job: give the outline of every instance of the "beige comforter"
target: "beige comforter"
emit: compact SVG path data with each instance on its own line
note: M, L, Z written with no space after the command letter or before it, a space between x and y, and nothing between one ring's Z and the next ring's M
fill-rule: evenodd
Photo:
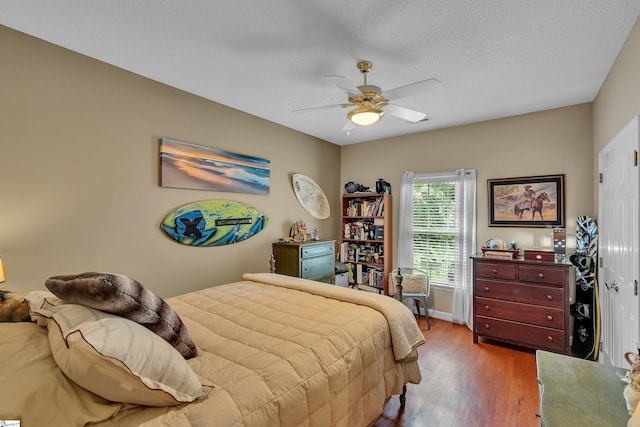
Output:
M414 349L424 342L411 311L389 297L273 274L246 274L241 282L214 287L168 299L169 303L185 321L200 355L188 362L204 383L214 384L216 388L205 400L173 408L137 408L119 413L106 425L133 426L147 425L248 426L366 426L377 418L389 396L400 393L404 382L419 383L421 378ZM394 331L393 343L389 324ZM394 356L395 346L401 352ZM406 359L399 364L395 359Z
M364 426L374 421L381 412L388 397L401 392L403 384L421 382L416 348L424 342L411 311L392 298L289 277L270 274L246 274L240 282L210 288L166 300L184 320L200 354L188 362L203 383L214 385L215 389L204 400L173 407L147 407L113 404L99 399L86 408L115 415L97 425L106 426ZM46 340L46 332L32 330L41 339Z

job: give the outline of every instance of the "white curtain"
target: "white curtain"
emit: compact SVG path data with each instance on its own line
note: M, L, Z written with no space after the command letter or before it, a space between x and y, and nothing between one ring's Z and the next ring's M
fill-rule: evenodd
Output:
M399 211L400 213L399 218L398 255L397 259L398 263L397 267L404 267L408 268L413 267L413 184L415 175L413 171L407 171L402 178L400 190Z
M471 329L473 328L472 309L473 300L472 295L473 290L472 279L472 265L470 258L476 247L476 171L460 169L456 171L456 220L458 229L464 230L459 235L456 243L458 259L456 263L454 295L452 313L452 320L457 323L466 325Z
M450 182L455 180L456 184L456 228L463 231L457 234L456 247L456 268L454 274L454 294L452 312L452 320L457 323L467 325L472 329L472 264L470 258L476 247L476 171L460 169L454 172L416 174L412 171L406 172L402 179L400 190L398 253L398 267L412 267L414 255L413 206L413 187L414 183L440 181L445 180Z

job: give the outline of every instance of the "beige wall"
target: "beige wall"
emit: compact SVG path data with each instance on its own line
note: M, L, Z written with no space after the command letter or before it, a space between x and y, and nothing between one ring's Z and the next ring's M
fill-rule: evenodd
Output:
M390 182L395 196L393 200L393 234L397 236L398 220L398 198L397 194L403 173L408 170L419 172L432 172L451 171L461 168L477 169L477 226L478 249L488 238L497 237L507 241L515 240L524 248L552 248L552 229L499 227L488 227L487 179L538 175L565 174L567 235L571 237L575 236L577 215L592 215L592 166L591 103L576 106L546 111L400 137L343 147L341 168L342 182L353 180L366 185L374 185L376 179L381 177ZM437 311L451 312L451 292L434 290L432 303ZM396 262L397 242L394 240L394 267ZM575 248L575 237L567 243ZM437 111L432 115L437 121Z
M340 163L340 147L177 90L0 26L0 51L3 57L0 72L0 117L2 134L0 145L0 249L7 276L6 288L13 290L41 289L44 280L52 275L91 271L110 271L130 275L164 297L212 285L239 280L242 272L268 271L271 242L287 234L291 224L302 218L310 228L318 228L321 238L334 238L339 225L340 176L330 172ZM269 159L271 163L271 191L269 196L159 188L158 183L158 140L161 136ZM266 229L249 240L228 246L205 248L182 246L160 233L159 225L164 216L180 205L204 199L227 199L244 201L264 211L270 218ZM303 173L314 179L326 191L333 214L328 220L313 219L297 202L291 188L291 173Z
M487 226L486 179L493 178L565 173L568 235L574 237L576 215L596 215L597 201L589 187L596 188L597 152L634 116L640 113L640 54L640 26L637 22L594 103L575 106L351 146L342 148L115 68L0 26L0 49L3 53L3 65L0 69L2 139L0 145L0 249L8 278L6 287L16 290L37 289L49 275L95 270L112 271L131 275L165 297L238 279L244 271L267 271L271 242L285 234L294 220L303 219L310 228L318 228L322 238L339 238L339 200L345 182L353 180L373 187L377 178L385 178L397 192L403 171L427 172L471 168L478 169L478 244L493 236L520 242L523 247L550 247L551 230L524 228L493 228ZM157 140L162 136L271 159L271 194L264 196L158 188ZM218 248L190 248L171 242L157 229L162 217L176 207L192 201L218 198L246 201L268 213L270 221L266 229L246 242ZM315 220L299 206L291 191L290 173L304 173L318 182L331 202L332 216L327 220ZM450 295L435 291L435 309L450 312ZM397 231L397 197L394 198L394 235Z
M598 154L617 133L635 117L640 113L640 18L639 16L599 92L593 104L593 128L594 142L593 146L594 158L594 176L595 178L598 171ZM594 199L594 210L597 215L597 182L594 178L594 187L596 195Z
M597 185L598 153L620 130L640 112L640 17L626 41L593 103L530 114L396 138L390 146L385 140L343 147L341 173L343 182L355 180L365 185L373 185L378 177L383 177L398 189L403 171L430 172L445 171L460 168L474 168L478 170L478 246L492 236L517 241L524 247L551 247L551 231L543 229L498 228L488 227L486 180L491 178L562 173L566 174L566 212L569 253L575 248L575 218L579 215L590 215L597 219ZM432 305L437 311L451 312L451 293L435 290ZM398 214L394 218L394 235L397 234ZM396 196L394 206L397 212L398 201Z

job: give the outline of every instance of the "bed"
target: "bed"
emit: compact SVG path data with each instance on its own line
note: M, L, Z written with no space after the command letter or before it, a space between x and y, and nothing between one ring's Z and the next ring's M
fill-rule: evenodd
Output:
M110 368L98 368L98 363L111 363L113 356L99 362L79 357L60 362L60 352L69 351L74 336L81 336L85 345L89 331L64 336L64 320L41 315L37 323L0 323L0 419L21 419L25 426L40 425L45 421L48 425L161 426L366 426L375 421L392 395L400 395L407 383L420 383L421 375L417 360L417 348L425 342L410 310L393 298L271 273L244 274L241 281L168 298L166 302L182 320L197 351L197 356L185 359L172 347L160 373L170 375L181 367L189 372L176 372L174 380L190 379L190 386L177 392L157 379L138 375L131 387L137 387L143 377L142 389L117 391L141 396L147 391L155 394L145 404L109 393L130 378L115 379L119 374L106 373ZM134 338L118 338L116 351L135 348L146 340L132 332ZM56 310L87 310L81 305L60 301L53 303L45 298L37 307L49 304ZM152 357L154 362L162 358L159 344L152 338L154 348L134 357ZM109 321L120 322L121 318L95 310L90 316L107 316ZM126 376L131 376L133 361L124 363ZM138 324L125 319L127 329ZM76 381L74 369L84 369ZM89 348L94 352L98 346L94 343Z

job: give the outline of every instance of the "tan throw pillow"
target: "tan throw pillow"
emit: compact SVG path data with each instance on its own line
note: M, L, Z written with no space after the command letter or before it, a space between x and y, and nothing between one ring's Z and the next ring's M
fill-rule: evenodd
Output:
M196 347L192 341L186 327L175 311L161 298L133 279L123 275L106 273L88 272L81 274L51 277L45 281L45 286L53 293L67 303L79 304L124 317L140 324L162 337L180 352L187 359L197 356Z
M193 401L207 394L212 388L201 384L187 362L170 344L139 324L130 320L81 305L64 304L50 309L54 313L48 325L50 346L55 362L70 379L82 387L108 400L151 406L170 406Z

